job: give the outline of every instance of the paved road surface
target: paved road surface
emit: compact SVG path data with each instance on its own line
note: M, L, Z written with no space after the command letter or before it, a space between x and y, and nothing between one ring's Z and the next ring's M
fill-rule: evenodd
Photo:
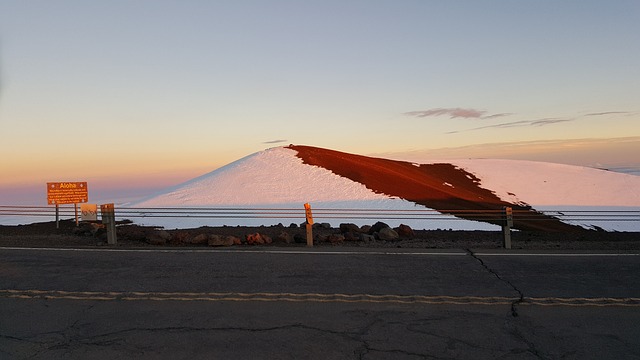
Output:
M640 359L640 256L636 254L564 254L498 253L455 251L441 252L359 249L349 252L299 248L222 250L218 251L184 250L151 251L26 249L0 248L0 359L90 359L137 358L160 359L491 359L602 359Z

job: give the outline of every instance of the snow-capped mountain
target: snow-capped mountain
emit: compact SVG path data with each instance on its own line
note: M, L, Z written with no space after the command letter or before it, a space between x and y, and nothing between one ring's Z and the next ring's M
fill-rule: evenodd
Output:
M627 209L640 210L640 177L575 166L525 161L480 159L438 162L428 161L417 163L368 157L313 147L291 145L269 149L250 155L211 172L128 206L138 208L177 207L208 207L303 208L303 204L308 202L316 209L428 210L432 209L444 214L436 219L382 220L391 225L403 223L419 229L499 229L495 222L491 224L470 216L459 216L466 211L496 210L506 206L514 207L514 211L528 212L534 221L521 222L520 228L552 227L556 231L571 227L558 221L539 221L544 212L554 215L558 211L590 210L594 211ZM148 218L136 219L136 222L173 227L188 227L208 225L265 225L304 221L303 217L296 221L285 219L224 219ZM640 231L640 221L587 221L581 220L572 222L587 227L596 226L609 230ZM371 220L329 218L324 220L318 215L317 220L337 225L341 222L371 223Z

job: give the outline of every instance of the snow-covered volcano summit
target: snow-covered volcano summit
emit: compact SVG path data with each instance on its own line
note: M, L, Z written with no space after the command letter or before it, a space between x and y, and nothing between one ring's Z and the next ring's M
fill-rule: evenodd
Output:
M236 206L289 205L300 207L306 202L327 204L367 202L379 202L379 206L390 206L394 201L388 196L375 193L364 185L333 173L325 168L307 165L296 155L297 151L283 147L276 147L252 154L209 173L179 185L161 194L149 198L135 204L136 207L207 206Z
M505 206L520 207L523 211L540 210L603 209L640 208L640 177L581 167L535 162L507 160L464 160L421 164L362 156L313 147L292 145L287 147L277 147L258 152L130 206L143 208L166 207L234 207L301 208L307 201L317 208L380 209L398 210L435 209L446 214L456 210L478 210L499 209ZM286 221L275 219L156 219L141 222L174 227L212 225L268 225ZM498 227L484 222L462 220L452 221L443 216L441 220L420 220L408 224L416 228L493 229ZM612 230L639 230L640 224L626 221L619 224L610 222L596 225ZM345 222L338 219L330 219L329 223ZM348 220L357 223L371 222ZM529 227L538 226L533 221Z

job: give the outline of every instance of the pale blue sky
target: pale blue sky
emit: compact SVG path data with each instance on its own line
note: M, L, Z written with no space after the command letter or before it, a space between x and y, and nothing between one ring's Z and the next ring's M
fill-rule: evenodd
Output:
M628 144L640 152L640 1L157 1L31 1L5 0L0 5L0 143L2 175L0 189L59 180L89 180L98 186L159 186L185 180L267 147L291 143L311 145L364 154L435 153L447 157L441 148L455 148L459 156L472 157L483 145L496 143L575 144L575 140L593 139L599 146L625 136L625 151L611 151L611 161L602 166L638 166L637 154L628 154ZM492 157L515 157L509 146L493 147ZM574 160L559 157L556 161L595 166L587 154Z

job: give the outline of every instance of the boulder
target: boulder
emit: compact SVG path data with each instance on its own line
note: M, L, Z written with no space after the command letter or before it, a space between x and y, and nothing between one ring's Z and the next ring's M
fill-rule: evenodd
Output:
M80 225L72 230L73 235L82 236L89 235L90 233L89 226L83 223L80 223Z
M293 238L294 242L297 243L306 243L306 235L299 234L295 234Z
M246 241L248 245L261 245L265 243L264 239L262 238L261 234L257 233L252 233L254 234L247 234L245 237Z
M368 234L372 235L377 232L380 232L381 229L386 228L391 228L385 223L381 222L377 222L368 230Z
M356 241L360 240L360 236L361 234L353 232L347 232L343 234L345 242L346 241Z
M327 237L326 241L330 242L331 244L335 244L342 243L345 239L345 237L343 235L339 234L332 234Z
M154 231L151 231L147 236L147 241L149 244L156 245L164 245L171 239L171 235L165 230L158 230Z
M157 230L155 233L160 237L168 241L169 240L171 239L171 235L168 231L164 230Z
M327 222L320 223L316 222L312 225L313 229L331 229L331 227L330 223L325 223Z
M223 239L223 237L219 235L210 235L208 241L208 245L211 246L224 246Z
M170 240L171 243L178 244L186 243L190 236L188 232L184 231L178 231L173 233Z
M377 233L379 239L385 241L394 241L399 239L399 237L398 233L394 230L388 227L384 228L383 228Z
M118 238L125 239L133 241L148 241L149 234L151 233L152 229L147 228L135 225L125 226L117 227L116 230ZM98 232L106 234L106 228L104 228L104 232L100 231Z
M274 238L275 242L280 242L288 244L292 243L294 240L292 236L288 233L286 231L282 231Z
M315 234L313 240L314 243L320 243L328 241L328 235L319 234ZM306 236L305 238L305 244L306 242Z
M365 234L360 234L360 241L367 243L375 241L375 237L373 235Z
M94 236L98 239L106 241L107 240L106 227L100 227L102 228L98 228L95 233ZM116 233L119 234L117 230L116 229Z
M246 238L247 244L252 245L272 244L272 238L267 235L259 233L255 233L251 234L247 234L245 238Z
M156 245L165 245L171 238L171 236L167 231L163 230L157 230L147 229L145 236L146 240L149 244Z
M263 239L265 244L271 244L273 241L271 237L265 234L259 234L261 235Z
M78 227L77 227L73 229L73 233L74 235L85 236L96 236L96 233L101 229L105 228L105 225L99 223L89 222L81 222Z
M184 241L185 243L194 244L207 244L209 240L209 235L207 234L202 233L190 238L189 238Z
M239 242L240 239L236 237L232 236L214 235L210 235L208 241L208 245L211 246L231 246L236 244L236 238Z
M410 226L403 224L402 224L398 226L400 227L394 229L398 234L400 237L405 238L409 238L411 239L415 237L415 234L413 230Z
M341 223L339 226L340 232L344 234L351 232L352 233L359 233L360 231L360 227L352 223Z

